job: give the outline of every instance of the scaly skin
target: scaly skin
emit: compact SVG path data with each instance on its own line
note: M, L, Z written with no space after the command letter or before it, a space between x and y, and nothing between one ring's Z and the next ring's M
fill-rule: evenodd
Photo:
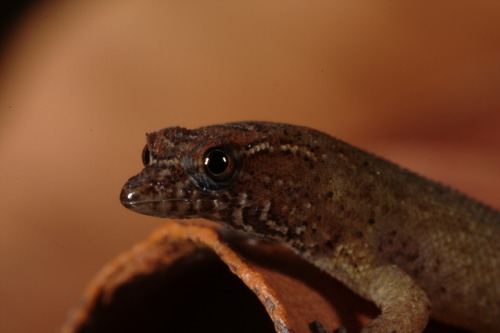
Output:
M251 122L217 125L191 130L178 127L167 128L147 135L147 145L144 152L145 168L122 188L121 201L125 207L142 214L172 218L206 218L236 229L283 244L346 285L360 295L372 301L381 309L381 314L362 332L421 332L426 326L429 315L444 322L480 332L500 332L500 213L439 184L418 176L393 164L315 130L303 127L276 123Z

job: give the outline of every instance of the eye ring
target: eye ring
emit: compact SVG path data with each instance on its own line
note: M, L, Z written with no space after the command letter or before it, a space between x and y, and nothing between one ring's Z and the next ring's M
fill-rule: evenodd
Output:
M217 183L225 183L231 180L234 176L236 172L237 168L236 158L235 157L231 150L225 147L217 147L209 149L204 155L203 158L203 164L206 175L212 180Z
M151 155L150 151L148 147L148 145L147 145L143 148L142 155L142 161L144 166L148 166L150 164L151 160Z

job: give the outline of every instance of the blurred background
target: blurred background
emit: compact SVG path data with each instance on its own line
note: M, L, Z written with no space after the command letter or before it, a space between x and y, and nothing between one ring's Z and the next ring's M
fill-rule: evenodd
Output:
M239 120L266 120L293 123L317 128L460 190L496 208L500 208L500 2L442 1L268 1L198 0L76 1L33 1L2 9L0 60L0 332L54 332L65 319L69 309L76 304L88 282L103 265L149 235L163 220L132 213L121 206L117 197L124 182L141 169L141 151L145 143L144 133L175 125L190 127Z

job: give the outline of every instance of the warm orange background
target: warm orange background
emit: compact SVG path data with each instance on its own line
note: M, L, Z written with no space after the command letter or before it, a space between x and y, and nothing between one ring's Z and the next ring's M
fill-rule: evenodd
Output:
M500 2L446 1L267 1L202 0L138 1L76 1L41 4L22 19L0 55L0 332L53 332L76 302L90 278L107 262L145 237L162 221L129 212L120 205L117 196L126 179L141 170L140 153L145 141L144 133L172 125L195 126L238 120L272 120L306 125L323 130L459 189L500 209Z

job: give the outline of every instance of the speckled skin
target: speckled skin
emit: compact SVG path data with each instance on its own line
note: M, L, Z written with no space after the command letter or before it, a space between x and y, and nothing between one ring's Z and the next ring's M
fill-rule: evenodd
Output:
M147 164L143 171L129 180L122 190L121 201L124 206L142 214L173 218L203 217L245 232L284 244L362 296L373 301L382 312L363 332L421 332L426 326L429 315L444 322L480 332L500 332L500 213L474 201L446 187L418 176L397 166L320 132L308 128L276 123L250 122L218 125L191 130L178 127L167 128L147 135L145 158ZM208 152L215 147L221 147L228 160L222 175L213 175L204 163Z

